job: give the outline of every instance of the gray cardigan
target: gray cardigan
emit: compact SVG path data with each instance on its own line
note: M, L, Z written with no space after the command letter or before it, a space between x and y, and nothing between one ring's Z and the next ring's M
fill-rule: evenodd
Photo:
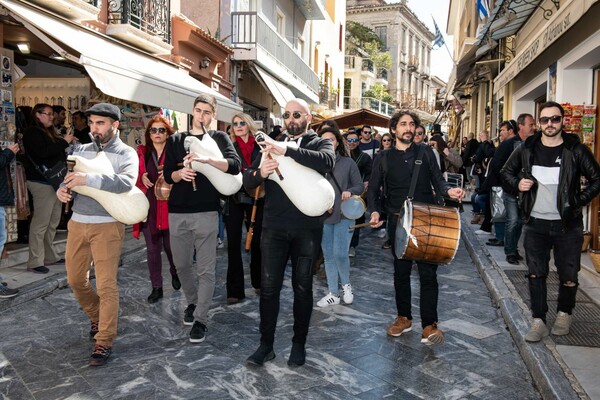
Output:
M349 157L342 156L336 152L336 159L333 173L338 183L343 191L348 191L355 195L360 195L364 190L364 185L358 168L355 162ZM333 186L335 194L335 200L332 214L324 221L324 224L336 224L340 222L341 218L345 218L341 213L341 194L333 179L328 174L328 179L331 185Z

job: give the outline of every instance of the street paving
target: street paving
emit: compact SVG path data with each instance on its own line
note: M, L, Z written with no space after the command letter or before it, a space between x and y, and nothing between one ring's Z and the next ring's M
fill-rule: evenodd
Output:
M0 396L6 399L367 399L540 399L539 395L498 310L493 303L486 287L462 244L452 264L438 268L440 326L447 340L443 345L429 347L420 343L421 332L418 303L418 274L413 270L413 330L397 338L387 337L385 330L395 317L392 256L389 250L381 250L382 240L373 232L363 229L356 259L352 259L351 278L355 294L354 304L319 309L315 303L328 292L325 281L314 277L314 308L307 345L307 363L304 367L291 368L287 366L292 334L292 292L288 267L281 298L281 308L275 343L276 358L263 367L247 366L245 360L259 345L258 319L258 298L246 278L246 301L228 307L225 294L226 249L218 249L217 286L210 313L206 342L195 345L188 342L189 327L182 325L183 311L187 305L182 293L172 290L165 266L165 297L156 304L146 303L150 288L146 263L142 260L122 266L119 273L120 299L119 335L107 366L94 368L86 365L92 347L87 338L90 324L69 289L57 290L49 295L9 309L0 314Z

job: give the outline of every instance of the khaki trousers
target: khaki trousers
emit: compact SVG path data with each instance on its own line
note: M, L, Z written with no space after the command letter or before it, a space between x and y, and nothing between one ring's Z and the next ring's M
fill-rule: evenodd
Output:
M53 243L56 232L56 228L60 222L62 208L54 189L51 185L28 181L27 186L32 195L34 207L29 233L29 256L27 266L33 268L43 266L47 263L56 262L61 258L54 248Z
M124 224L116 222L92 224L88 223L81 223L71 220L68 224L68 235L65 258L68 282L74 294L84 311L92 321L99 321L99 331L95 337L97 344L111 345L117 334L117 326L119 306L119 296L117 284L117 275L124 234ZM89 275L90 265L93 259L96 278L96 291L90 286Z

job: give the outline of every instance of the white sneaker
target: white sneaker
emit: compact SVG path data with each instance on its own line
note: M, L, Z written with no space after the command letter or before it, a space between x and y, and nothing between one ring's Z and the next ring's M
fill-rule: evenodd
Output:
M349 252L349 257L355 257L355 249L354 247L350 247Z
M487 232L482 230L476 230L475 233L479 235L481 235L490 234L491 236L491 232Z
M351 284L347 284L342 286L343 291L343 295L342 297L345 304L352 304L354 298L352 289Z
M386 236L386 230L387 229L383 228L379 230L378 235L379 238L385 238Z
M224 242L219 238L218 237L217 248L220 249L224 247Z
M321 307L325 307L333 305L337 305L340 304L340 297L332 294L333 293L330 293L317 302L317 306Z

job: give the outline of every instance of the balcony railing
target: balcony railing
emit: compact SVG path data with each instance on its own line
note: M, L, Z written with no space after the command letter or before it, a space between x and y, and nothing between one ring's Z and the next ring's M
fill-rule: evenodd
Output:
M385 115L391 116L395 110L395 107L392 105L377 99L369 97L355 98L348 97L344 97L344 108L348 110L354 110L363 108L378 112Z
M337 110L337 93L331 90L325 85L320 85L319 96L319 103L327 106L331 110Z
M425 100L417 98L414 94L410 94L403 91L400 95L400 104L401 108L408 109L416 109L427 112L431 114L435 112L435 102L428 102Z
M170 0L164 0L142 1L128 0L108 0L109 23L114 24L128 24L144 32L161 38L163 42L170 44ZM103 1L101 0L91 0L94 1Z
M419 64L419 60L417 56L415 55L414 55L408 58L408 64L407 66L409 70L415 70L418 68Z
M355 69L356 67L356 56L346 55L344 59L344 65L346 69Z
M382 79L386 81L388 80L388 70L385 68L378 68L377 71L377 79Z
M368 59L363 59L362 62L362 68L361 66L362 71L367 71L369 72L374 73L374 69L375 69L373 61Z
M295 49L277 33L275 29L259 14L255 12L231 12L232 22L232 46L235 48L246 48L259 47L271 55L272 59L266 61L266 64L271 63L277 63L312 89L315 93L319 91L319 83L317 75L297 53Z

